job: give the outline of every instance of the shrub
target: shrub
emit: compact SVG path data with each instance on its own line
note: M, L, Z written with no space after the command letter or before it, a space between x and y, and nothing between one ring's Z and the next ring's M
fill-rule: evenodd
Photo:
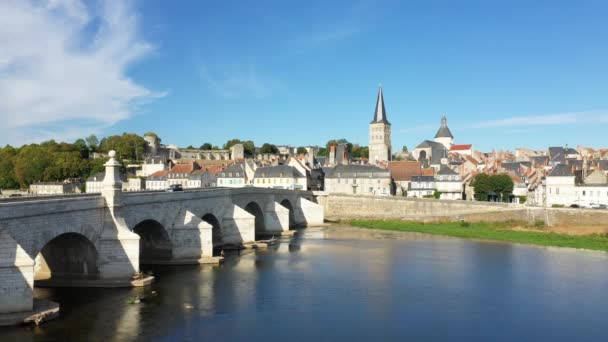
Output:
M564 208L564 205L562 204L554 204L553 203L552 208Z
M540 229L545 228L545 222L542 220L536 220L534 223L534 227Z
M467 222L463 220L460 221L460 226L463 227L470 227L471 224L469 223L471 222Z
M525 196L521 196L517 197L519 198L519 203L521 204L525 204L527 200L527 197Z

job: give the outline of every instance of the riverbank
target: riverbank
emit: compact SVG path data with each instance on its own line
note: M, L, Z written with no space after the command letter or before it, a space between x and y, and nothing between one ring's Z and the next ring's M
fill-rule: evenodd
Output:
M414 232L470 239L480 239L519 243L544 246L566 247L601 251L608 252L608 236L595 234L591 235L571 235L554 233L528 227L524 229L515 222L496 223L478 222L469 223L453 222L443 222L427 223L391 220L384 221L376 220L354 220L345 222L355 227L394 231Z

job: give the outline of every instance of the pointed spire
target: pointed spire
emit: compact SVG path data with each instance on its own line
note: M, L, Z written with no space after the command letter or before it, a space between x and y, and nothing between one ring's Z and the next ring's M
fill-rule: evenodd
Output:
M374 115L374 117L371 123L381 123L390 124L387 119L383 96L382 86L380 84Z
M452 134L447 125L447 119L445 115L446 114L443 114L441 120L441 125L435 137L435 138L448 137L453 139L454 138Z

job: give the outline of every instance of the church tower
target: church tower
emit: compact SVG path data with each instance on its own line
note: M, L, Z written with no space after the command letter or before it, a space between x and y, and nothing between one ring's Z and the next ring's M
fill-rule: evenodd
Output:
M379 90L375 110L374 117L369 126L369 162L374 165L383 161L389 161L391 156L391 123L387 120L383 96L382 87L380 87Z
M449 150L454 143L454 138L450 130L447 125L447 119L445 115L445 113L442 117L441 121L441 125L437 133L436 133L434 141L443 144L446 149Z

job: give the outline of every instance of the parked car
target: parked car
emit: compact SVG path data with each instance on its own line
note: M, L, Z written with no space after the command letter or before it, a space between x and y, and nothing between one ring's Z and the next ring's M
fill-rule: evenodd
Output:
M591 205L590 203L590 208L597 209L606 209L607 207L608 206L604 204L600 204L592 203Z
M577 204L573 204L569 206L572 208L580 208L581 206Z
M183 188L181 184L172 184L165 190L168 192L184 191L183 190Z

